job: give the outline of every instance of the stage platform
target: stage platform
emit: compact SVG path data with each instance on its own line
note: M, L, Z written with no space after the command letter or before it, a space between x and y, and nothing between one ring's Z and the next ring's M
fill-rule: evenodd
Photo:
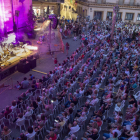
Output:
M1 67L0 72L0 81L6 77L17 71L17 66L20 60L26 58L31 55L34 55L41 58L43 54L44 55L47 55L50 50L55 53L55 52L64 51L64 45L62 40L61 35L58 29L51 29L51 43L50 43L49 28L50 20L46 20L43 24L38 24L38 28L34 30L37 32L36 39L28 39L26 35L21 31L19 31L19 35L23 36L24 40L31 42L32 45L26 45L22 47L15 47L11 49L12 48L6 47L8 48L2 48L0 45L0 53L2 61L1 59L0 63ZM16 34L12 33L8 35L8 39L7 37L3 42L3 43L10 44L11 42L15 42L15 40ZM45 36L44 41L40 42L38 42L41 36ZM13 52L13 55L4 56L4 53ZM49 44L50 44L50 48L49 49Z

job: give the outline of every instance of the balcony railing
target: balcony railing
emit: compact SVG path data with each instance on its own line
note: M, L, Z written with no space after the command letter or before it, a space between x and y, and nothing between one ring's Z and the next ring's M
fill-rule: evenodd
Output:
M107 4L106 0L98 0L100 1L96 0L94 2L91 0L76 0L79 2L85 2L91 4L89 3L96 4L105 4L112 5L113 4L114 6L115 3L108 3ZM118 0L118 2L117 0L116 4L124 6L136 6L140 7L140 4L138 3L132 2L132 1L128 4L124 4L123 2Z
M60 3L64 3L64 0L32 0L32 1L45 2L55 2Z

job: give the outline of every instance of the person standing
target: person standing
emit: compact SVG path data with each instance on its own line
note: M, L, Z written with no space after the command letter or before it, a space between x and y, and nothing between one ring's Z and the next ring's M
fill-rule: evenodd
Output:
M66 52L68 56L69 45L68 41L66 44Z

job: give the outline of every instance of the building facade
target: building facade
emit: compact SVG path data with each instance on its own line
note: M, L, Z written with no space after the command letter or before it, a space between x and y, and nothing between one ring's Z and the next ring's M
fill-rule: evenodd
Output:
M23 1L19 0L0 0L0 34L4 32L11 32L15 29L13 29L15 23L17 27L17 28L21 28L26 26L26 21L27 23L28 15L27 17L31 4L32 6L32 0L21 0Z
M62 3L65 1L63 0L32 0L33 9L36 16L45 16L47 14L55 14L60 15L60 3Z
M117 16L117 18L123 20L121 21L126 21L131 22L140 23L140 0L78 0L77 3L77 11L79 15L85 16L89 16L89 17L91 20L95 18L103 20L110 19L114 18L113 17L113 7L116 5L118 5L120 10Z

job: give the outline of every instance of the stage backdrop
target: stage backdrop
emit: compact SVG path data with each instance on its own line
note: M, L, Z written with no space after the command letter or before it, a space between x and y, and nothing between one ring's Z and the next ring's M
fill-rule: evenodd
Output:
M18 28L20 28L26 26L27 16L30 6L31 4L32 6L32 0L0 0L0 27L3 32L5 26L6 29L7 27L7 32L12 31L13 31L13 20L15 20L15 23L18 24ZM16 17L15 15L15 11L18 10L19 12L19 17ZM13 9L12 11L12 7L13 5ZM13 16L12 14L13 12ZM14 19L13 17L14 15Z

